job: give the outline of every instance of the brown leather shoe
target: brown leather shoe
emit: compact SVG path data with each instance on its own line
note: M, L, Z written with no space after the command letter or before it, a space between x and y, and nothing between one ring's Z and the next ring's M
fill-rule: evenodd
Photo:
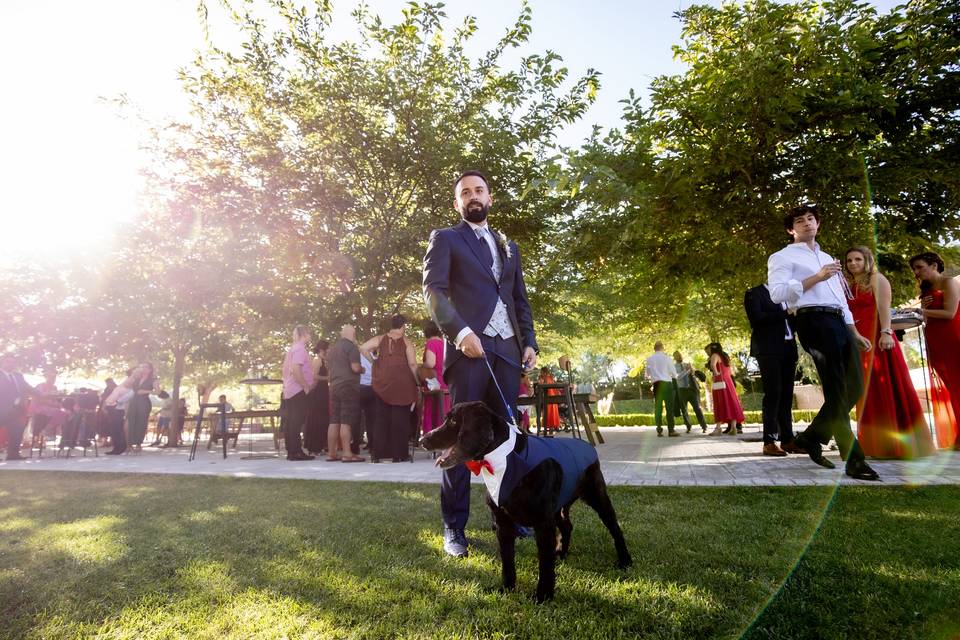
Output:
M792 454L807 454L806 450L795 443L795 441L792 441L785 444L781 445L781 448L784 452Z
M787 452L782 449L775 443L772 442L764 445L762 451L763 455L772 456L782 457L787 455Z

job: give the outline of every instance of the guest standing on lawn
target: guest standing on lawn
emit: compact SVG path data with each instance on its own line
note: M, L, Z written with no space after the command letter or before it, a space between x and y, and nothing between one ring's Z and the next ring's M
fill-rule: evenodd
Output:
M508 420L505 402L512 403L510 410L515 416L521 370L534 368L538 349L517 246L488 226L487 215L493 202L486 177L478 171L466 171L454 181L454 206L463 220L455 226L432 231L423 263L423 286L425 301L432 318L447 337L443 375L450 386L453 403L484 400L491 410ZM444 551L451 556L464 557L469 553L464 530L469 516L470 492L470 473L464 464L444 471L441 489L441 509L444 528ZM513 545L515 532L498 531L502 545Z
M691 364L683 361L683 355L677 350L673 355L674 359L674 367L676 374L677 394L675 400L686 426L687 433L691 432L692 426L687 407L692 407L703 433L707 432L707 425L700 404L700 389ZM673 415L677 415L676 409Z
M876 268L872 252L866 246L856 246L846 250L843 268L854 297L848 302L858 332L872 341L872 348L861 352L861 373L865 382L864 391L857 404L857 436L866 456L880 458L911 459L932 453L933 445L922 408L899 344L891 327L891 289L889 281Z
M359 347L362 354L374 353L372 385L378 400L377 409L377 428L374 439L375 447L372 451L373 462L388 458L395 462L409 461L408 445L412 434L412 416L418 397L417 365L414 345L405 335L406 319L402 314L396 314L390 318L390 330L385 334L371 338Z
M791 209L782 220L786 230L794 242L768 258L768 282L772 301L796 308L798 337L801 345L813 358L822 386L825 402L806 430L796 437L796 444L805 450L813 462L829 469L835 465L822 454L822 446L834 438L846 463L845 474L856 479L879 480L879 475L865 462L863 452L851 430L849 414L856 404L863 388L858 351L871 349L871 340L859 334L847 304L848 297L853 297L842 276L840 263L822 251L816 240L820 228L821 214L817 205L808 204Z
M310 331L304 326L297 325L292 331L292 342L286 353L282 368L283 391L282 389L283 407L286 415L284 421L285 431L284 435L288 461L311 460L315 457L302 451L301 435L306 423L308 408L308 394L314 385L314 380L312 364L307 348L310 338Z
M138 366L139 373L133 386L134 394L128 404L126 414L128 429L128 444L139 451L145 437L152 408L151 395L161 392L154 374L154 369L152 363L146 362Z
M318 455L326 448L326 441L329 424L329 377L326 362L326 354L330 343L326 340L318 340L312 350L314 357L311 364L314 376L314 386L308 395L308 412L304 436L304 447L309 454Z
M0 354L0 428L5 428L7 439L6 461L22 460L20 453L20 448L24 430L27 424L27 405L29 398L37 396L37 391L26 382L23 376L17 369L17 362L15 356L11 353Z
M745 294L744 306L751 329L750 355L758 360L763 391L762 410L763 436L762 455L783 456L789 453L806 453L796 445L792 419L793 394L798 356L795 334L795 317L787 312L785 303L773 303L766 283L750 288ZM776 442L779 438L780 447Z
M737 435L736 425L743 422L745 418L732 376L729 356L724 352L720 343L715 342L707 345L704 349L708 355L708 365L712 374L712 381L711 385L715 428L709 435L714 436L726 433ZM722 422L728 424L728 430L724 431L721 426Z
M356 343L356 335L354 326L346 323L341 329L340 338L329 348L328 361L330 380L330 423L328 430L327 461L364 462L365 458L352 453L351 446L353 427L360 419L360 393L361 355Z
M675 437L680 435L675 430L675 413L674 399L677 393L674 381L677 375L671 359L665 352L663 342L657 341L654 346L654 353L645 360L644 374L653 384L656 431L659 438L663 435L663 411L666 407L666 420L669 437Z
M910 266L919 282L928 355L935 383L934 388L942 391L933 397L935 411L938 419L936 423L938 444L942 447L951 447L960 451L960 430L957 425L960 420L960 314L957 309L960 298L960 284L957 279L948 277L943 274L945 266L940 256L932 251L911 257Z
M423 331L426 341L423 354L423 365L433 371L436 388L445 394L442 397L443 409L442 414L445 415L449 410L451 405L449 396L446 392L448 388L447 384L443 377L442 365L444 361L445 347L445 342L442 337L439 327L433 321L427 321L424 325ZM422 432L425 434L442 424L441 414L435 406L434 397L424 395Z

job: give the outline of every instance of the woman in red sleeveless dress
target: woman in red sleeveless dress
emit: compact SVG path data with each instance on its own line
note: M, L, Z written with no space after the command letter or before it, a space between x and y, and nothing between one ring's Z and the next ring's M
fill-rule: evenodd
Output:
M957 309L960 298L960 283L955 279L943 275L944 261L934 252L925 252L911 258L910 265L916 278L920 281L921 301L925 323L924 329L933 385L931 397L934 412L938 446L960 449L960 429L957 422L960 417L960 314Z
M713 373L712 388L713 410L716 427L710 436L721 435L724 431L720 425L725 422L729 427L728 434L737 435L735 424L744 422L745 418L732 376L729 357L723 350L719 343L711 343L704 348L709 357L708 365Z
M872 341L871 350L860 352L864 390L857 404L857 437L866 455L879 458L909 459L930 454L934 449L927 424L901 348L890 327L891 315L890 311L891 291L889 281L876 270L873 254L867 247L854 246L845 253L844 268L854 296L849 304L858 332Z

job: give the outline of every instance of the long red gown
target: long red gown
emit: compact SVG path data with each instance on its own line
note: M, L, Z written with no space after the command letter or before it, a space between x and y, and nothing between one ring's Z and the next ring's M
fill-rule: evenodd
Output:
M732 376L730 367L724 364L722 358L717 361L717 368L721 375L714 375L712 389L714 421L718 423L726 423L731 421L744 422L745 418ZM713 388L713 386L723 381L723 389Z
M931 318L926 321L925 328L926 346L931 370L932 386L932 402L935 419L937 445L941 447L955 446L958 441L960 410L960 310L952 320ZM934 290L929 293L933 299L927 309L943 309L943 291Z
M559 405L555 404L550 404L546 406L546 412L544 426L550 430L558 430L561 424L559 410ZM551 373L543 374L539 377L539 382L543 384L556 384L555 380ZM548 389L546 394L552 396L560 395L563 393L558 389Z
M916 390L912 382L899 342L895 338L893 348L886 350L879 349L880 326L876 301L873 293L854 286L855 298L848 302L859 333L871 340L872 349L860 353L864 387L864 392L857 404L857 436L866 455L879 458L908 459L928 455L935 450Z

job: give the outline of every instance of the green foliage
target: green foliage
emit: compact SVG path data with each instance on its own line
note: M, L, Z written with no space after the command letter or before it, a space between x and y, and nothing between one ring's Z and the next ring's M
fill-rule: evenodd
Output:
M802 201L817 201L826 215L822 238L824 249L838 256L853 243L878 246L880 266L892 276L896 304L915 295L904 260L915 249L956 239L960 230L960 163L956 103L960 41L955 25L960 17L956 3L930 0L911 2L881 18L867 5L849 0L784 2L760 1L691 6L676 14L683 24L683 41L674 48L676 58L687 66L683 74L653 79L649 109L632 93L624 102L624 126L601 139L597 135L569 158L566 184L582 206L563 229L576 266L569 282L570 298L587 325L600 334L627 324L641 331L699 331L713 339L741 335L747 330L741 303L744 290L766 279L766 258L789 241L780 221L786 210Z

